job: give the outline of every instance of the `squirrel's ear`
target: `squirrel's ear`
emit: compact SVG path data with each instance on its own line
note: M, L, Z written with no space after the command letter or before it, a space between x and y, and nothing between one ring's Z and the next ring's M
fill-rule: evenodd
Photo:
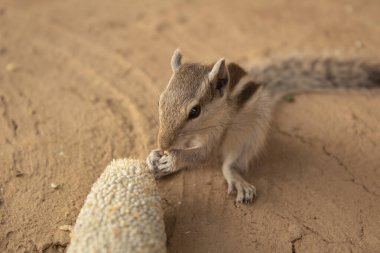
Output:
M228 78L228 70L225 64L225 60L226 59L222 58L216 62L213 67L211 71L209 72L208 77L210 81L212 81L216 78Z
M177 48L174 52L172 57L171 60L171 65L173 72L176 72L179 68L181 65L181 61L182 55L180 51L181 50Z
M209 72L208 77L210 81L211 82L216 84L216 90L217 88L220 92L222 96L223 94L223 90L225 86L229 83L229 72L227 66L226 66L224 58L221 58L220 60L215 63L211 71Z

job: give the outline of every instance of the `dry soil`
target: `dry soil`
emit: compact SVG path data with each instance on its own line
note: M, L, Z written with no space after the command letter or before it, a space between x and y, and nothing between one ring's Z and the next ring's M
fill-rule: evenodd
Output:
M69 232L58 228L63 225L72 225L92 184L112 158L131 157L143 159L155 145L157 130L157 101L160 92L166 85L171 73L169 62L173 50L180 46L186 60L210 62L222 57L248 67L251 63L263 61L269 57L293 54L318 56L331 55L380 59L380 2L376 0L297 1L293 0L223 1L142 1L0 0L0 252L64 252L69 242ZM257 188L259 197L253 205L234 204L234 198L226 195L226 186L219 168L215 166L184 171L160 181L170 252L380 252L380 92L306 94L297 96L294 103L283 102L278 107L266 151L247 177Z

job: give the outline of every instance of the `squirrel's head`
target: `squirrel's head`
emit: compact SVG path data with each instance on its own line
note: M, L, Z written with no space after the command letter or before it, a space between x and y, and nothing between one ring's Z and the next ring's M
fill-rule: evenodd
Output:
M223 127L229 110L227 104L228 104L230 75L223 58L219 60L213 65L206 65L190 63L181 63L182 56L178 48L172 56L171 63L173 74L166 89L161 95L159 101L159 116L160 126L158 138L158 143L161 150L196 148L197 146L201 146L210 134L217 129Z

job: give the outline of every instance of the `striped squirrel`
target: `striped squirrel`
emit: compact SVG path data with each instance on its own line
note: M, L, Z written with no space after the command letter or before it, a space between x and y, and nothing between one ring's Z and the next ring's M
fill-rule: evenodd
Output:
M182 56L178 48L172 56L171 63L173 74L166 89L160 94L159 105L159 124L158 143L159 149L152 150L147 159L147 163L157 178L170 174L186 167L191 167L209 160L212 155L219 155L222 159L222 171L228 186L228 194L236 190L237 194L236 201L243 203L252 202L256 196L256 189L242 177L241 173L249 169L252 161L262 151L270 125L271 117L274 106L280 97L288 93L329 89L351 88L356 89L369 89L380 85L380 65L373 65L352 60L323 59L303 60L292 58L246 72L243 68L234 63L227 64L223 58L211 65L204 65L196 63L181 63Z

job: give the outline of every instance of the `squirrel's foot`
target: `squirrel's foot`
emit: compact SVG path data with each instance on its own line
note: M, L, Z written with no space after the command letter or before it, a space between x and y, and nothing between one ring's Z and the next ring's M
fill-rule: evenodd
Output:
M250 184L240 177L234 177L228 180L227 179L228 187L228 194L230 194L236 190L237 194L237 196L236 201L240 203L248 204L253 202L256 197L256 188L252 185Z
M235 189L237 193L236 201L240 203L248 204L253 202L256 197L256 189L254 186L243 180L232 180L232 181L228 183L228 194L231 194Z
M160 178L164 176L172 173L176 171L175 163L175 159L173 155L162 154L161 150L155 149L157 150L152 150L148 157L147 158L147 163L150 169L153 173L156 179Z

